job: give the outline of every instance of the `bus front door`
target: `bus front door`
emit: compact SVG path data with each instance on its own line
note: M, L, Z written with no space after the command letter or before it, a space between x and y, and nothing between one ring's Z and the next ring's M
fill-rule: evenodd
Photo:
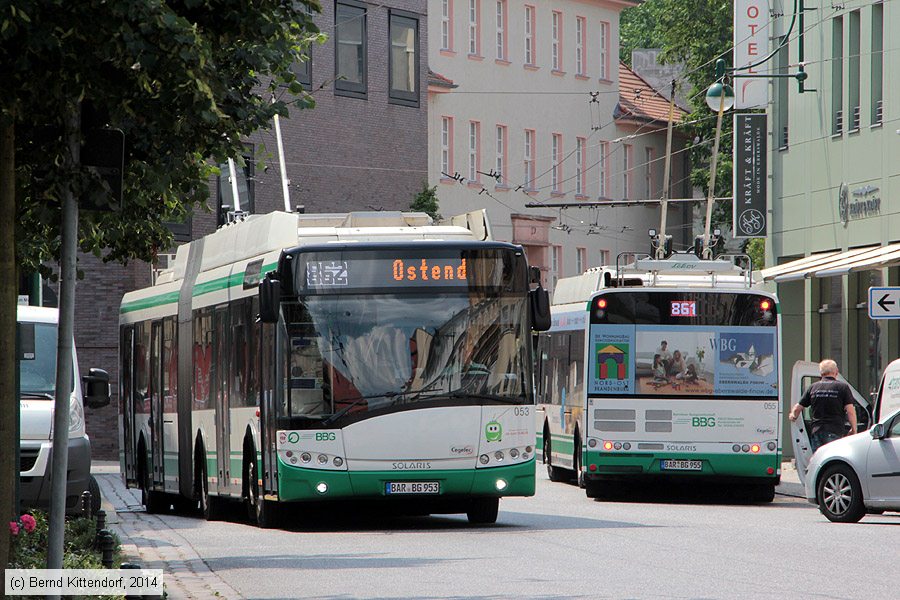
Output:
M810 423L809 410L805 409L799 418L791 424L791 437L797 470L801 485L805 488L808 465L813 453L810 442ZM793 365L791 383L791 403L788 409L799 402L803 395L810 386L821 379L818 363L803 361L798 361ZM855 403L857 417L858 431L865 431L870 425L870 403L851 385L851 390ZM846 382L844 378L839 375L838 380Z
M216 387L215 408L216 446L217 470L217 490L219 494L229 494L231 477L229 392L230 370L229 359L230 351L228 308L220 308L214 314L214 320L215 342L213 356L215 367Z

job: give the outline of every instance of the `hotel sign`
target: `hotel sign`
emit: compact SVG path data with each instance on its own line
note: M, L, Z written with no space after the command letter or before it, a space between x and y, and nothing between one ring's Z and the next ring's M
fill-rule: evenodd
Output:
M761 70L767 69L765 65L758 65L751 68L747 67L756 63L766 56L768 48L768 40L771 35L770 26L770 13L769 0L734 0L734 43L733 62L736 75L745 74L759 74ZM768 78L744 78L736 77L734 85L735 89L735 109L766 108L768 97Z
M734 114L733 203L733 230L735 238L752 238L767 237L767 187L766 114Z

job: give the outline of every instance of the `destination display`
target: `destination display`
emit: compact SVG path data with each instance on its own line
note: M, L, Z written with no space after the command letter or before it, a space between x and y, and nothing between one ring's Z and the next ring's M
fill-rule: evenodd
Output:
M348 251L300 253L294 272L298 292L309 294L358 293L366 291L416 291L441 288L445 291L456 289L481 291L509 289L524 289L525 284L517 285L519 279L525 281L524 257L503 249L462 250L424 249L419 251L408 249L393 251L382 250L365 252L357 250Z
M711 397L724 396L777 397L777 365L775 330L770 328L723 326L617 325L592 325L590 329L588 392L592 394Z

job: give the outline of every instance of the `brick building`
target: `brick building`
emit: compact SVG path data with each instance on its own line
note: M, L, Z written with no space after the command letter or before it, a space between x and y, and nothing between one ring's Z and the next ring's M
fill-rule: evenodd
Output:
M427 41L426 0L387 0L376 4L351 0L322 1L322 13L313 18L329 41L310 50L310 61L297 66L297 75L314 94L316 109L293 111L281 124L291 206L304 205L306 212L344 212L354 210L395 210L407 208L427 178L427 134L426 101L423 89L427 71ZM118 307L124 292L151 285L152 266L138 261L128 265L106 264L92 256L79 256L79 267L86 275L77 285L75 335L81 373L94 366L108 370L112 378L113 402L104 409L86 411L87 430L97 459L117 459ZM259 131L247 141L246 167L236 166L241 209L259 213L285 209L275 130ZM221 205L235 207L227 164L221 175L210 182L209 212L198 207L187 224L172 227L180 243L211 233L222 218ZM44 304L54 305L55 292L47 288Z

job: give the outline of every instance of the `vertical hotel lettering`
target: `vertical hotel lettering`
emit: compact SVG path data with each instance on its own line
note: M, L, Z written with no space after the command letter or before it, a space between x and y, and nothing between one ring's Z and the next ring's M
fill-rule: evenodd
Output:
M414 262L406 263L400 259L393 260L392 273L394 281L416 281L465 280L467 276L466 258L460 259L459 264L455 266L448 264L429 264L427 259L423 258L419 263Z

